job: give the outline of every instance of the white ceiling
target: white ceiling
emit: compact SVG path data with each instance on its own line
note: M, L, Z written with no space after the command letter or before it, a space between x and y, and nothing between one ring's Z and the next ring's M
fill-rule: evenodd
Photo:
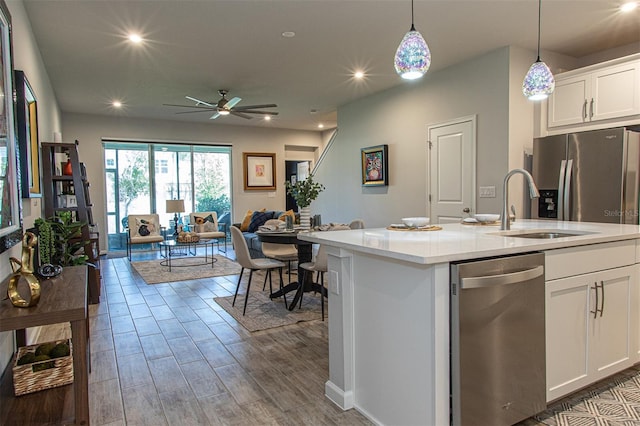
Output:
M62 111L225 124L316 130L318 121L330 128L336 125L336 107L351 101L402 84L409 84L396 75L393 66L393 57L398 44L412 23L410 0L209 0L23 0L46 67ZM534 0L415 0L415 25L425 38L432 52L432 72L506 45L514 45L536 51L538 1ZM576 57L580 57L611 48L640 42L640 9L624 15L616 11L622 0L545 0L542 4L542 49ZM217 102L217 89L229 89L229 97L242 97L242 105L277 103L280 115L269 123L257 118L251 120L230 116L209 120L210 113L175 115L180 109L163 106L164 103L189 104L184 95ZM141 46L133 46L125 40L130 31L141 33L146 42ZM367 77L362 81L355 81L351 75L357 69L363 69ZM121 100L125 106L119 111L109 105L113 99ZM283 38L283 31L295 31L295 38Z

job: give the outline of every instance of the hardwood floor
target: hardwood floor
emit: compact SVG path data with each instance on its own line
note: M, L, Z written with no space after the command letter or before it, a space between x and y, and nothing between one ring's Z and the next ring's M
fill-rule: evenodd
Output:
M89 377L91 425L371 425L369 421L354 410L342 411L324 396L324 383L328 376L328 331L326 322L314 321L259 332L249 333L213 301L213 297L233 294L237 275L163 284L147 285L132 269L126 257L102 261L103 289L100 305L90 305L90 323L92 372ZM11 406L2 408L1 424L65 424L74 416L70 385L50 391L44 408L42 392L12 400ZM47 330L38 340L46 341L69 332L59 327ZM5 384L2 388L2 401L13 390Z

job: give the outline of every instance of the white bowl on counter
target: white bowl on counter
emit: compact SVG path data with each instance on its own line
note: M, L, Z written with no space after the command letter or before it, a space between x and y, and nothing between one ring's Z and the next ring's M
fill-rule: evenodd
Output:
M487 222L495 222L500 219L500 215L498 214L475 214L474 217L478 222L486 223Z
M423 227L429 224L430 222L430 218L428 217L405 217L407 218L402 218L402 222L408 227L415 228L419 227Z

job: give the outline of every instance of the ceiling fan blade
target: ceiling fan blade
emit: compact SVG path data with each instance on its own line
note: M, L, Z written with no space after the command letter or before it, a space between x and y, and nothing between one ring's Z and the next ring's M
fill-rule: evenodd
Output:
M232 110L231 112L230 110L230 114L247 119L251 119L252 117L244 113L238 112Z
M193 97L187 96L185 96L185 98L193 101L198 105L202 104L205 105L212 107L216 107L216 105L208 102L203 101Z
M235 97L230 100L224 105L225 108L230 109L232 108L242 100L242 99L238 97Z
M209 111L218 109L216 108L218 107L199 106L189 105L169 104L162 104L165 106L181 107L185 108L196 109L200 109Z
M241 112L239 113L250 114L255 114L272 115L276 115L280 114L278 112L266 111L245 110L240 111L234 110L232 110L232 113L237 112L235 113Z
M204 112L209 112L212 110L208 109L210 110L205 110L187 111L177 112L175 113L176 115L181 114L201 113Z
M212 120L214 120L218 118L221 114L217 112L209 118Z
M275 104L263 104L261 105L254 105L242 106L234 108L237 111L244 111L250 109L268 108L277 107L277 105Z

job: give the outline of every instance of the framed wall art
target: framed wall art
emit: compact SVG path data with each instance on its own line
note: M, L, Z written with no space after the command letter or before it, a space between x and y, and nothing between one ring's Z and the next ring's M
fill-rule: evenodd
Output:
M23 71L15 70L16 98L16 112L17 132L20 154L21 185L22 193L22 198L41 197L39 166L40 164L37 109L37 102L33 91Z
M385 144L376 146L364 148L361 149L362 185L365 186L388 186L388 145Z
M244 190L276 190L276 170L275 163L276 153L243 153L244 179Z
M16 159L20 157L15 141L15 129L13 97L13 69L11 41L11 19L8 9L4 0L0 0L0 148L0 193L2 200L0 207L0 254L20 242L22 238L22 227L20 207L20 184Z

